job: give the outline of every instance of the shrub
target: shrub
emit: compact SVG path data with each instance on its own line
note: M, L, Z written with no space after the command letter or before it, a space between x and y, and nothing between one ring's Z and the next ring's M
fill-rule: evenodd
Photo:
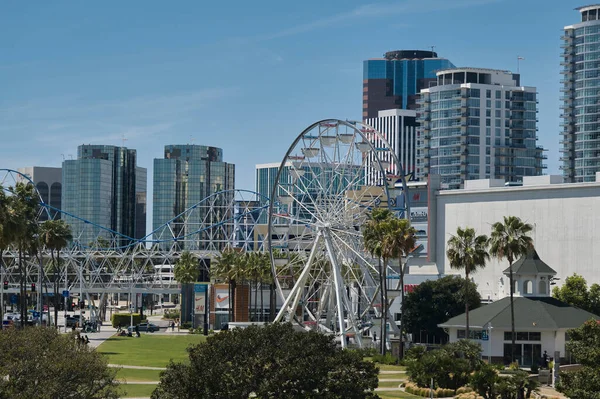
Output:
M419 360L413 358L407 362L407 372L410 379L419 386L428 387L432 377L434 380L435 387L448 388L453 390L465 385L468 383L470 375L475 371L481 368L482 363L481 358L481 349L479 345L466 341L461 341L453 343L447 344L436 350L424 353Z
M539 372L539 367L537 363L535 361L531 366L531 373L534 374L538 374Z
M465 387L461 387L456 390L456 394L459 394L471 392L473 391L470 387L464 386Z
M376 349L374 348L357 348L353 349L349 349L357 353L362 357L373 357L377 355L378 353Z
M163 318L168 319L179 319L180 317L180 311L178 310L172 309L174 310L165 310L164 313Z
M373 359L374 362L386 365L393 365L397 364L398 360L398 359L391 354L390 353L386 353L385 355L378 354L374 355L372 359Z
M129 326L131 321L131 313L116 313L112 315L111 322L112 326L116 328L120 325L122 327ZM133 325L139 324L143 320L146 318L142 319L139 313L133 313Z
M190 322L185 322L181 324L181 328L184 329L188 329L192 328L192 323Z
M508 367L509 370L519 370L520 367L519 366L518 362L515 361L515 362L510 363Z

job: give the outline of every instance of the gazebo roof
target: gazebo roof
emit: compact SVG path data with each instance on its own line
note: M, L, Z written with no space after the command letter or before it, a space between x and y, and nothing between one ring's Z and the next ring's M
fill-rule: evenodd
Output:
M557 274L555 270L554 270L544 262L542 261L534 248L531 248L526 255L522 257L513 263L512 267L513 275L536 275L540 274L553 275L553 276ZM502 272L506 275L510 274L510 268L508 268Z

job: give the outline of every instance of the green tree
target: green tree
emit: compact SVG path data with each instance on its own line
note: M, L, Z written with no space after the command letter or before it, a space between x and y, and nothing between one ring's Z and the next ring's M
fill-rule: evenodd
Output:
M372 362L364 361L360 355L353 351L344 351L338 348L333 337L315 332L296 332L290 324L273 323L262 327L252 326L245 329L235 329L211 336L204 343L188 348L189 363L169 364L166 371L162 373L160 383L152 395L154 399L205 398L239 399L248 398L252 394L257 398L315 399L319 398L340 399L378 398L374 391L378 383L378 370Z
M592 284L588 290L587 282L583 276L576 274L566 278L565 283L562 287L554 287L552 294L554 297L562 301L571 305L598 315L600 315L600 285L596 284Z
M189 251L184 251L179 258L176 263L174 269L174 276L175 280L182 284L188 284L196 282L200 274L198 259Z
M378 263L381 309L381 315L382 319L380 335L381 339L381 345L380 350L381 354L385 354L386 350L386 330L387 292L386 278L387 260L383 258L385 253L383 244L386 233L386 221L390 220L393 216L392 212L388 209L382 208L375 208L371 212L367 221L363 227L362 231L365 250L378 259Z
M577 371L561 372L558 386L558 390L562 392L567 396L571 398L584 399L600 399L600 323L596 320L590 320L579 327L568 332L570 340L566 342L566 348L571 353L578 363L583 367Z
M404 355L404 317L405 295L404 278L406 262L403 263L402 258L407 259L408 255L412 252L415 247L416 241L416 230L411 226L409 220L392 217L384 223L384 234L383 247L384 259L397 259L399 263L400 286L401 292L400 338L401 336L400 355L401 359ZM386 303L384 320L387 320L389 305ZM384 272L384 282L387 281Z
M457 342L447 344L438 349L429 352L421 351L413 352L407 358L407 373L411 381L422 387L429 387L431 379L433 378L435 387L450 389L457 389L467 384L473 372L480 369L483 363L481 359L481 348L479 344L466 340L462 340Z
M62 398L85 399L110 399L120 397L116 375L117 369L108 367L106 359L92 348L79 344L72 334L61 334L53 329L30 327L22 329L9 329L0 331L0 351L2 358L0 365L0 399L27 399L31 398L48 399Z
M66 224L64 220L48 220L40 225L40 239L43 246L50 251L51 257L51 270L53 275L54 295L53 294L55 324L57 327L59 299L58 286L58 273L60 269L60 251L65 248L73 237L72 236L70 226ZM48 319L50 322L50 317Z
M511 348L511 361L514 362L516 345L515 344L516 338L514 316L514 280L512 266L513 262L521 257L526 255L528 250L533 248L533 240L529 235L533 229L531 225L523 222L520 218L513 216L503 217L503 222L497 222L492 225L492 231L490 239L490 254L500 260L507 259L509 265L510 299L512 343Z
M475 230L469 227L465 228L458 227L455 235L451 235L447 243L448 248L446 254L449 260L451 269L464 270L465 274L465 279L464 292L466 297L469 284L469 276L480 268L484 268L489 257L487 250L488 244L488 237L485 235L476 235ZM469 319L469 301L465 301L466 327L466 334L467 340L470 336Z
M434 337L434 341L443 343L447 338L447 334L437 325L459 315L465 310L465 302L468 302L469 309L474 309L481 306L481 298L474 283L459 276L447 276L436 280L428 280L420 284L406 296L406 304L404 308L406 331L413 333L413 339L417 340L423 332L430 337Z
M15 245L18 250L18 264L20 283L20 311L21 315L20 322L22 328L27 319L26 310L27 304L25 286L27 276L27 272L24 261L24 256L32 252L36 252L38 243L37 239L39 228L37 221L37 217L39 206L39 199L36 195L33 185L19 182L14 186L9 188L10 191L7 223L3 226L8 227L8 233L11 238L11 244Z

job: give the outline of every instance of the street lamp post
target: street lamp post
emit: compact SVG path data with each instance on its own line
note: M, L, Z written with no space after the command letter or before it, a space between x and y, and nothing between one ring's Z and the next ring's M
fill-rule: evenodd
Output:
M492 330L493 328L491 322L489 322L488 325L488 364L491 364L491 360L492 356L491 357L492 345Z

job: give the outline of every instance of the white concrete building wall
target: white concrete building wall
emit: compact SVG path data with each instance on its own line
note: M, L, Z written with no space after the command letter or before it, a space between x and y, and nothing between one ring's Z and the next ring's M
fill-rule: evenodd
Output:
M577 184L557 184L515 187L507 187L470 190L450 190L438 192L436 196L435 241L436 250L429 252L437 255L434 260L445 274L454 274L445 255L447 239L456 232L457 227L473 226L478 234L490 235L492 224L510 215L517 216L534 227L532 234L536 249L541 259L557 272L558 285L562 285L566 278L576 273L582 275L589 283L600 283L598 264L600 257L600 189L600 183L579 183ZM508 266L508 262L492 259L485 268L472 275L484 299L497 300L509 294L507 279L502 273Z

